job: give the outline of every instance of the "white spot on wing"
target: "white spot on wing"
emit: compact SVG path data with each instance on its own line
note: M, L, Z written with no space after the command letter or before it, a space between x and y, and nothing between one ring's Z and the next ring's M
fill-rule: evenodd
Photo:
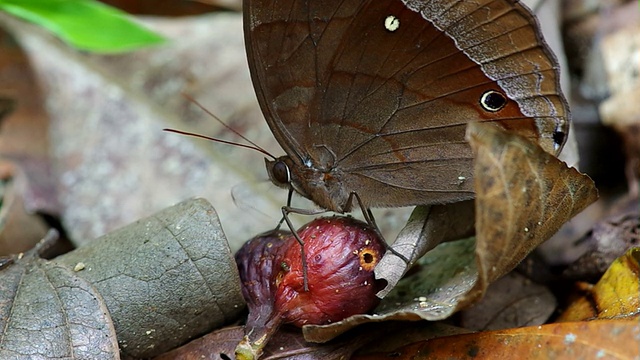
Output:
M399 28L400 24L400 19L393 15L388 15L385 19L384 23L385 29L391 32L395 31Z

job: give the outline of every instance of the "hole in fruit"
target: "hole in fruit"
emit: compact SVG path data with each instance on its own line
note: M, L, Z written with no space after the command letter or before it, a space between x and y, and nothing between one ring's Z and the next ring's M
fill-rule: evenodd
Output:
M365 253L363 256L363 261L368 264L374 261L374 259L373 255L369 253Z
M360 266L364 271L372 271L377 264L379 260L378 253L370 249L365 249L360 252L359 256L359 260Z

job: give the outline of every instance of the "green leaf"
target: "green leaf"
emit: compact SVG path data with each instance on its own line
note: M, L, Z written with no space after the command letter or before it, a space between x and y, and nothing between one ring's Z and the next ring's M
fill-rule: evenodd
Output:
M142 27L129 19L127 14L116 9L92 0L0 0L0 9L15 16L42 26L55 34L71 45L82 50L107 53L122 52L160 43L166 41L163 37Z

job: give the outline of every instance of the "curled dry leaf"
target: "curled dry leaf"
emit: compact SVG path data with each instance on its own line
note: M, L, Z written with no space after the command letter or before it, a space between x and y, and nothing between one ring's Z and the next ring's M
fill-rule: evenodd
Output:
M334 324L323 326L305 326L303 330L307 340L321 342L326 341L361 323L394 320L440 320L469 305L483 295L488 284L510 271L533 249L552 235L567 221L597 198L597 191L591 179L557 159L526 139L502 130L490 124L469 123L466 134L475 152L475 186L476 242L472 239L443 243L428 253L418 262L421 270L400 281L394 290L384 299L373 315L357 315Z
M145 358L155 356L180 345L191 339L237 318L244 307L237 269L214 209L205 199L192 199L176 205L110 233L82 247L53 260L56 265L74 271L77 276L90 282L102 296L114 322L120 348L123 353L136 358Z
M100 294L94 286L65 267L38 258L33 250L22 258L14 258L12 263L0 268L0 358L5 359L30 358L57 359L63 358L86 359L119 359L119 352L112 320Z
M597 319L632 318L640 318L640 247L631 249L625 254L613 262L597 284L593 286L582 282L580 294L559 317L557 321L573 321Z
M402 277L416 261L439 244L443 242L464 238L473 235L474 229L474 201L465 201L446 205L419 206L414 209L407 223L398 236L392 247L395 251L410 261L408 263L388 250L375 271L376 279L384 279L388 285L376 295L382 299L391 291Z
M623 320L601 320L597 321L551 324L547 325L442 337L412 344L389 352L352 357L356 360L410 359L415 360L438 359L465 359L472 358L476 360L487 359L525 360L532 359L607 359L630 360L640 358L640 348L638 344L640 337L640 325L637 321Z
M469 298L483 294L487 286L501 276L510 271L529 254L532 250L555 234L562 225L597 199L598 193L592 180L587 176L578 172L575 168L571 168L526 139L507 132L487 123L470 123L467 128L467 137L475 154L476 227L477 237L476 253L479 273L478 282L473 290L478 294L470 293Z

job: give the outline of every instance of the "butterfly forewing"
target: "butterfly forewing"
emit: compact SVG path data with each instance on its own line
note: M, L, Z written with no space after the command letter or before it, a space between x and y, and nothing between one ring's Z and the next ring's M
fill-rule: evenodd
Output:
M293 163L291 170L306 195L320 205L333 211L344 211L347 194L358 193L365 206L404 206L458 201L472 198L472 154L463 136L468 121L491 121L540 142L547 151L554 151L553 134L558 128L566 133L566 105L558 87L556 62L542 41L532 15L516 1L396 1L382 0L360 1L263 1L245 0L245 33L250 69L260 104L271 129ZM483 96L493 91L496 97ZM492 99L483 106L482 99Z

